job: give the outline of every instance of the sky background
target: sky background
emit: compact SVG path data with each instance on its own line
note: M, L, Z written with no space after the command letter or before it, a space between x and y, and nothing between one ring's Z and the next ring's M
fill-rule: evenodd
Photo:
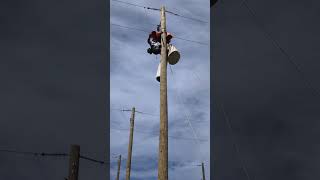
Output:
M319 131L320 126L319 119L319 95L307 86L301 75L280 50L274 46L261 30L245 6L241 5L242 1L232 0L221 0L211 9L212 51L212 65L211 72L214 103L220 106L214 105L213 120L213 144L214 168L212 172L215 180L245 180L250 179L254 180L302 180L319 179L320 173L318 168L320 160ZM265 28L278 43L284 51L288 52L293 62L299 65L300 69L313 88L319 92L320 86L319 79L320 75L319 46L320 38L319 33L320 27L317 21L320 17L319 11L320 3L314 0L303 1L293 0L270 1L262 0L246 0L249 7L255 11L259 24L263 24ZM240 154L235 153L232 141L231 134L221 110L222 105L233 127L233 132ZM244 173L240 160L242 160L247 168L249 178Z
M15 1L5 0L0 2L0 87L0 150L4 149L34 152L59 153L69 153L70 144L77 144L81 146L80 153L96 159L108 161L108 124L107 111L109 98L108 57L108 30L105 25L109 18L106 9L106 1L76 0L60 1L52 0L40 1L36 0L24 1ZM0 152L0 180L64 180L68 175L69 158L65 157L37 157L26 155ZM80 161L79 180L107 179L109 171L108 167L82 160Z
M134 105L137 111L146 112L157 116L136 113L133 147L131 178L142 180L157 179L159 117L159 84L155 78L160 56L151 55L146 52L149 45L147 43L148 33L156 29L156 25L160 23L160 12L147 10L113 1L111 1L110 23L144 30L148 32L141 32L111 25L110 36L111 55L110 62L110 113L111 139L110 143L111 159L110 173L113 180L117 171L117 159L112 157L118 154L122 154L123 159L120 179L125 178L125 172L129 133L129 124L130 112L122 112L116 109L131 109ZM129 3L158 8L162 5L166 6L167 10L186 16L202 20L208 23L203 23L167 14L167 31L178 37L201 42L208 45L203 45L173 38L171 42L180 52L181 56L179 63L175 65L168 68L168 92L169 136L178 137L174 138L169 137L169 178L173 180L183 179L187 180L196 179L201 179L201 167L197 166L205 161L206 177L210 179L210 136L210 52L210 16L209 0L178 0L174 1L162 0L153 1L143 0L136 0ZM192 125L198 138L205 141L198 142L188 123L188 118Z

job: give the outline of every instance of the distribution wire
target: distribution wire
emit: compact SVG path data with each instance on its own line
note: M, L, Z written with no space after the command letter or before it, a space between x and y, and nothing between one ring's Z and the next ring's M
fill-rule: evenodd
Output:
M12 150L4 149L0 149L0 152L8 153L19 154L34 156L47 156L62 157L66 157L70 155L66 153L52 153L36 152L22 151ZM80 155L79 158L87 160L93 162L101 164L107 164L106 162L94 159L86 156Z
M187 138L184 137L170 136L171 135L167 136L174 139L189 140L195 140L199 142L199 143L202 142L207 141L209 140L203 139L201 139L197 138L199 139ZM137 130L134 131L138 133L153 135L157 135L158 136L159 134L151 132L145 132ZM132 111L128 109L117 109L113 108L111 109L121 111L123 112L128 111ZM110 128L112 129L120 131L128 131L129 129ZM121 114L123 115L122 112ZM157 116L159 116L158 114ZM112 120L111 122L113 122Z
M146 9L160 11L160 9L151 7L144 6L140 5L127 2L118 0L111 0L113 1L124 4L132 6ZM185 16L169 11L166 10L167 13L174 15L178 17L179 17L195 21L203 23L208 23L208 22L201 20Z
M68 154L64 153L49 153L39 152L41 153L37 152L32 152L22 151L12 150L4 149L0 149L0 152L8 153L21 154L26 155L41 156L68 156Z
M191 120L189 119L191 115L190 116L190 112L188 116L188 114L185 110L184 112L187 119L187 121L192 131L196 141L196 143L200 144L200 139L199 139L197 134L193 126L192 125ZM177 93L178 97L177 95L178 98L176 99L180 100L180 102L184 107L184 102L183 104L181 97L179 93ZM169 66L170 68L171 73L174 80L173 73L171 66ZM185 106L184 109L186 109ZM203 158L202 160L204 160Z
M152 116L159 117L160 115L153 114L139 111L134 111L140 114L142 114Z
M191 129L193 134L196 141L196 142L200 143L200 141L196 133L194 128L193 127L191 122L189 118L190 115L189 115L184 111L188 124L189 125ZM178 99L183 106L185 104L181 102L183 101L182 100L179 93L177 93L178 97L177 95ZM172 76L173 78L173 72L171 68L171 65L170 67ZM185 110L185 107L184 108Z
M243 0L242 3L246 8L257 24L263 32L265 34L266 38L270 40L275 47L279 49L282 54L286 57L290 64L292 64L296 70L300 75L306 86L312 90L313 92L314 93L319 96L320 94L319 90L313 87L311 82L307 79L301 67L296 63L295 63L293 59L280 45L264 27L265 26L261 23L256 15L255 11L251 8L249 6L246 0Z
M138 31L143 32L151 33L149 31L138 28L130 27L126 26L113 23L111 23L111 25L120 27L121 28L129 29ZM174 38L179 39L185 41L191 42L207 46L209 45L206 43L201 42L187 39L175 36L174 37Z
M200 144L200 142L209 141L205 139L200 139L194 134L196 138L187 138L185 137L171 136L170 135L167 137L175 139L188 140L195 140L199 142ZM155 135L157 135L158 137L159 134L151 132L145 132L137 130L134 131L140 133L144 134ZM128 109L119 109L113 108L111 109L121 111L123 112L128 111L132 111ZM122 131L128 131L129 129L110 128L112 129ZM151 114L146 113L142 113L145 114L149 115ZM152 115L155 116L159 117L159 115ZM141 113L143 112L139 112ZM188 116L187 117L188 119Z
M195 21L204 23L208 23L208 22L193 18L184 16L182 15L180 15L176 13L169 11L166 10L167 13L177 16L182 18L189 19Z
M151 116L159 117L160 115L153 114L145 112L138 111L134 111L137 113ZM111 108L112 110L116 110L124 112L128 111L132 111L128 109L121 109Z
M188 140L193 141L198 139L190 138L182 137L178 136L174 136L168 135L169 138L183 140ZM160 136L158 135L160 134L153 132L149 132L137 130L135 130L135 132L143 134L152 135ZM111 129L121 131L129 131L129 129L123 128L116 128L112 127ZM199 139L199 141L207 141L209 140L203 139Z
M149 31L137 28L130 27L117 24L111 23L111 25L121 27L122 28L134 30L138 31L145 32L149 33Z
M221 111L223 115L224 120L225 120L230 131L230 133L232 138L233 146L239 158L243 171L245 174L248 180L252 180L251 179L249 175L248 171L246 167L245 161L242 159L240 155L240 151L237 143L236 142L233 128L230 120L225 110L224 109L223 105L220 102L220 106L219 106Z
M160 9L149 7L144 6L140 5L127 2L118 0L111 0L113 1L124 4L128 5L142 8L152 10L160 11Z
M98 160L88 157L81 155L80 154L80 158L83 159L87 160L91 162L102 164L107 164L107 162Z
M175 159L176 160L169 160L168 162L171 164L175 165L177 167L179 164L182 167L192 167L200 165L201 167L200 161L194 160L189 160L183 161ZM134 163L144 163L150 161L150 159L143 159L140 157L139 157L133 161L131 162ZM126 160L127 162L126 154L125 154L123 155L122 156L121 161L125 162ZM116 163L117 161L115 160L111 163ZM157 161L155 160L153 161L151 162L153 162ZM145 158L144 156L143 158Z
M191 128L195 137L194 139L190 138L179 137L171 136L167 136L169 137L177 139L190 140L195 140L199 142L200 144L200 141L208 141L204 139L199 139L196 134L194 129L189 119L189 116L186 114L185 114L189 125L190 125ZM148 113L138 111L134 111L142 114L150 115L154 116L159 117L159 115L156 115ZM113 108L111 109L121 111L123 112L128 111L132 111L128 109L119 109ZM129 130L127 129L114 129L117 130ZM173 74L171 67L170 65L171 74L172 72ZM152 134L155 135L159 135L157 134ZM144 132L139 132L141 133L142 133ZM138 132L140 131L136 131ZM149 134L151 134L150 132Z

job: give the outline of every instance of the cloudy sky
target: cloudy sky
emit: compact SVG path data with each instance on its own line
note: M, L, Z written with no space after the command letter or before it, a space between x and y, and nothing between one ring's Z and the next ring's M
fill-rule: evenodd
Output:
M169 124L169 138L169 179L180 179L190 180L201 178L201 167L197 166L204 160L206 168L206 176L209 180L210 174L209 170L210 150L210 131L209 127L210 123L210 58L209 46L210 40L210 15L209 0L178 0L174 1L162 0L153 1L143 0L129 1L135 4L158 8L164 4L168 10L184 16L200 19L209 23L203 23L167 14L167 31L180 38L198 41L208 45L203 45L174 38L171 42L179 49L181 56L179 63L175 65L168 68L168 102ZM111 133L110 138L111 164L110 168L111 180L115 177L117 165L117 159L112 156L122 154L123 159L120 179L125 178L125 171L129 132L129 122L130 112L122 112L116 109L130 109L135 106L136 110L152 114L150 115L136 113L131 175L132 179L155 179L157 174L159 118L159 84L155 79L156 72L160 57L146 53L148 46L147 41L148 33L118 27L111 24L110 31L110 45L111 49L110 68L110 119ZM151 32L160 21L160 12L147 10L117 2L111 1L110 23L144 30ZM189 120L194 129L195 135L187 121Z
M250 11L237 0L225 1L218 2L212 10L212 48L213 66L211 70L214 83L212 87L214 91L213 95L216 103L224 106L225 111L233 126L235 138L240 154L235 153L230 132L220 108L216 108L213 116L214 154L215 162L213 172L215 180L247 180L241 161L246 165L250 179L261 180L285 180L306 180L319 179L320 174L318 169L320 160L319 132L319 93L314 93L310 86L319 92L320 86L319 79L320 75L319 46L320 37L319 33L320 27L317 21L320 17L319 10L319 1L313 0L304 1L294 0L269 1L263 0L246 0L249 7L254 10L259 23L250 15ZM280 50L270 40L260 28L261 23L264 28L290 57L293 62L299 66L303 76ZM306 86L306 80L310 83Z
M62 1L49 0L45 1L32 0L28 1L15 1L5 0L0 2L0 70L1 74L0 79L1 83L0 94L0 150L4 149L33 152L62 153L69 153L70 144L79 144L83 155L105 161L108 153L108 120L106 115L108 98L108 54L106 41L107 37L106 19L108 19L105 1L78 0ZM69 161L67 157L37 157L26 155L0 152L0 180L62 180L68 176L68 165ZM83 160L80 160L79 180L105 179L108 175L108 167Z

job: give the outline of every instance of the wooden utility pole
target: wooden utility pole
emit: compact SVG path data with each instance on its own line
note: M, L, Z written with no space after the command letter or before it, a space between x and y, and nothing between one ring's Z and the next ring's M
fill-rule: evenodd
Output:
M128 151L128 155L126 167L126 180L130 180L131 164L132 151L133 135L134 125L135 111L135 107L133 107L132 110L132 112L130 120L130 131L129 140Z
M204 163L202 161L202 178L203 176L202 180L205 180L205 174L204 167Z
M71 145L70 153L69 156L70 156L69 161L69 175L68 180L78 180L79 163L80 151L80 146L78 145Z
M158 180L168 180L168 127L167 94L167 59L168 53L167 55L166 28L166 23L165 8L163 5L161 8L161 33L162 31L161 38L161 61L160 82L160 125L159 146L158 168Z
M119 155L118 164L118 168L116 180L119 180L120 175L121 161L121 155Z

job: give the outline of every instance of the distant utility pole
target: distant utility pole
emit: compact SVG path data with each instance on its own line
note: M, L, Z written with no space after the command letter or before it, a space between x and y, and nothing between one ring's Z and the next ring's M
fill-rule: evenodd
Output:
M161 58L160 87L160 130L159 141L158 174L158 180L168 180L168 126L167 93L167 59L168 53L167 55L166 28L166 23L165 8L163 5L161 8L161 33L162 31L161 38Z
M121 155L119 155L118 164L118 168L116 180L119 180L120 175L121 161Z
M133 135L134 125L135 111L135 107L133 107L132 110L132 112L130 120L130 133L129 137L128 154L126 170L126 180L130 180L131 164L132 151Z
M203 176L202 180L205 180L205 176L204 163L202 161L202 178Z
M69 157L70 155L69 162L69 175L68 180L78 180L79 164L80 150L80 146L78 145L71 145L70 152Z

